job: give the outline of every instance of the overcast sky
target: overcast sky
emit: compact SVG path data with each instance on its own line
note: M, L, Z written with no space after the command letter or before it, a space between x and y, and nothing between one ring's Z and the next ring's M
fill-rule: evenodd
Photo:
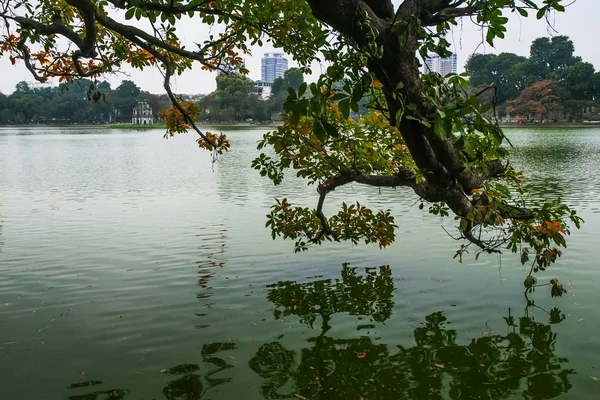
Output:
M563 35L569 36L575 45L575 54L594 65L596 70L600 70L600 57L599 34L600 0L577 0L563 13L552 14L551 23L557 32L550 30L545 20L537 21L533 16L527 19L518 18L511 13L506 14L510 19L507 36L504 40L498 40L495 48L482 44L481 33L475 25L466 19L454 29L450 38L454 50L458 55L459 72L464 71L464 64L471 53L490 53L511 52L528 57L530 43L536 38L544 36ZM215 74L200 70L198 63L196 68L173 79L174 91L181 93L208 93L215 89ZM129 70L129 75L110 76L106 78L114 88L124 79L131 79L144 90L154 93L163 93L161 76L157 70L148 69L141 72L137 70ZM12 66L7 56L0 60L0 91L6 94L12 93L17 82L24 81L35 82L23 65ZM268 45L261 48L257 47L253 48L253 55L246 58L246 65L250 72L250 77L254 80L260 79L260 66L263 53L274 51L273 47ZM201 42L203 36L207 35L208 30L190 21L181 24L181 38L186 42ZM318 65L313 65L314 75L306 80L315 80L321 69Z

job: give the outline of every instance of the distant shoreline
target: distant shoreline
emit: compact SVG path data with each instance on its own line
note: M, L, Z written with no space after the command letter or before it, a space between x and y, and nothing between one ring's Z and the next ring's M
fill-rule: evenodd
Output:
M161 125L157 124L151 125L137 125L125 123L121 123L117 124L0 124L0 128L8 128L12 127L25 128L46 128L50 127L57 128L86 128L109 129L124 129L139 130L166 129L166 125ZM230 122L224 123L200 123L196 125L200 128L204 128L208 127L215 128L225 128L229 127L242 128L255 128L274 127L281 126L283 122L262 123Z
M36 128L34 127L45 128L49 127L58 128L87 128L108 129L141 130L166 129L166 125L137 125L122 123L120 124L26 124L0 124L0 128L18 127L19 128ZM580 123L501 123L498 125L502 128L536 129L543 128L596 128L600 127L600 121L598 122ZM211 123L199 123L198 127L203 129L210 128L269 128L282 126L283 122L280 121L264 124L241 122Z
M588 123L501 123L498 125L502 128L518 128L522 129L535 128L595 128L600 127L600 122L592 122Z

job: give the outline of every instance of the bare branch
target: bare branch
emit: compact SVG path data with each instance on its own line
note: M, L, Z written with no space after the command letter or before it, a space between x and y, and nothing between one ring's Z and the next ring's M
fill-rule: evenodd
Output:
M38 74L33 66L30 61L30 55L29 51L25 45L26 37L22 37L18 42L17 47L22 53L24 62L26 67L37 81L41 83L45 83L46 79Z

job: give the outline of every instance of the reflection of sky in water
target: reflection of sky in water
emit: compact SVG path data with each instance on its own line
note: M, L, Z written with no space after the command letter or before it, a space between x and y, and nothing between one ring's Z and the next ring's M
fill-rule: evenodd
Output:
M560 196L570 204L580 208L597 207L593 203L589 203L589 198L598 198L600 194L600 186L596 178L600 175L600 137L597 133L597 129L550 129L546 130L536 129L521 130L513 129L506 130L506 134L515 147L511 152L511 161L515 167L524 169L529 180L535 189L535 194Z

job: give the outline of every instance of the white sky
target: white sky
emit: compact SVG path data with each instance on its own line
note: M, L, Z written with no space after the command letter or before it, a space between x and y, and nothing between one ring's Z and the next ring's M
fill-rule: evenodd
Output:
M497 40L495 48L483 43L481 33L475 25L466 19L456 27L449 39L458 55L459 72L464 71L464 65L469 55L475 52L482 53L491 53L510 52L528 57L531 42L541 36L568 35L575 45L575 54L594 65L596 70L600 70L600 48L598 44L598 19L600 15L600 0L577 0L563 13L556 13L550 20L557 32L550 30L545 20L537 21L533 15L526 19L518 18L511 13L504 14L511 18L505 40ZM200 93L209 93L215 89L215 79L216 74L200 70L198 63L196 68L172 79L175 92L191 94ZM158 71L151 69L141 70L129 70L129 76L122 74L115 76L108 76L107 79L115 89L122 79L131 79L141 88L152 93L163 93L162 77ZM16 84L21 81L35 81L22 64L12 65L6 56L0 60L0 92L7 94L12 93ZM200 42L208 33L208 29L189 20L182 21L180 38L185 42ZM253 47L253 55L246 58L246 66L250 71L250 78L254 80L260 79L261 58L264 53L274 51L273 46ZM307 80L316 80L321 68L317 65L313 66L314 77L307 77Z

